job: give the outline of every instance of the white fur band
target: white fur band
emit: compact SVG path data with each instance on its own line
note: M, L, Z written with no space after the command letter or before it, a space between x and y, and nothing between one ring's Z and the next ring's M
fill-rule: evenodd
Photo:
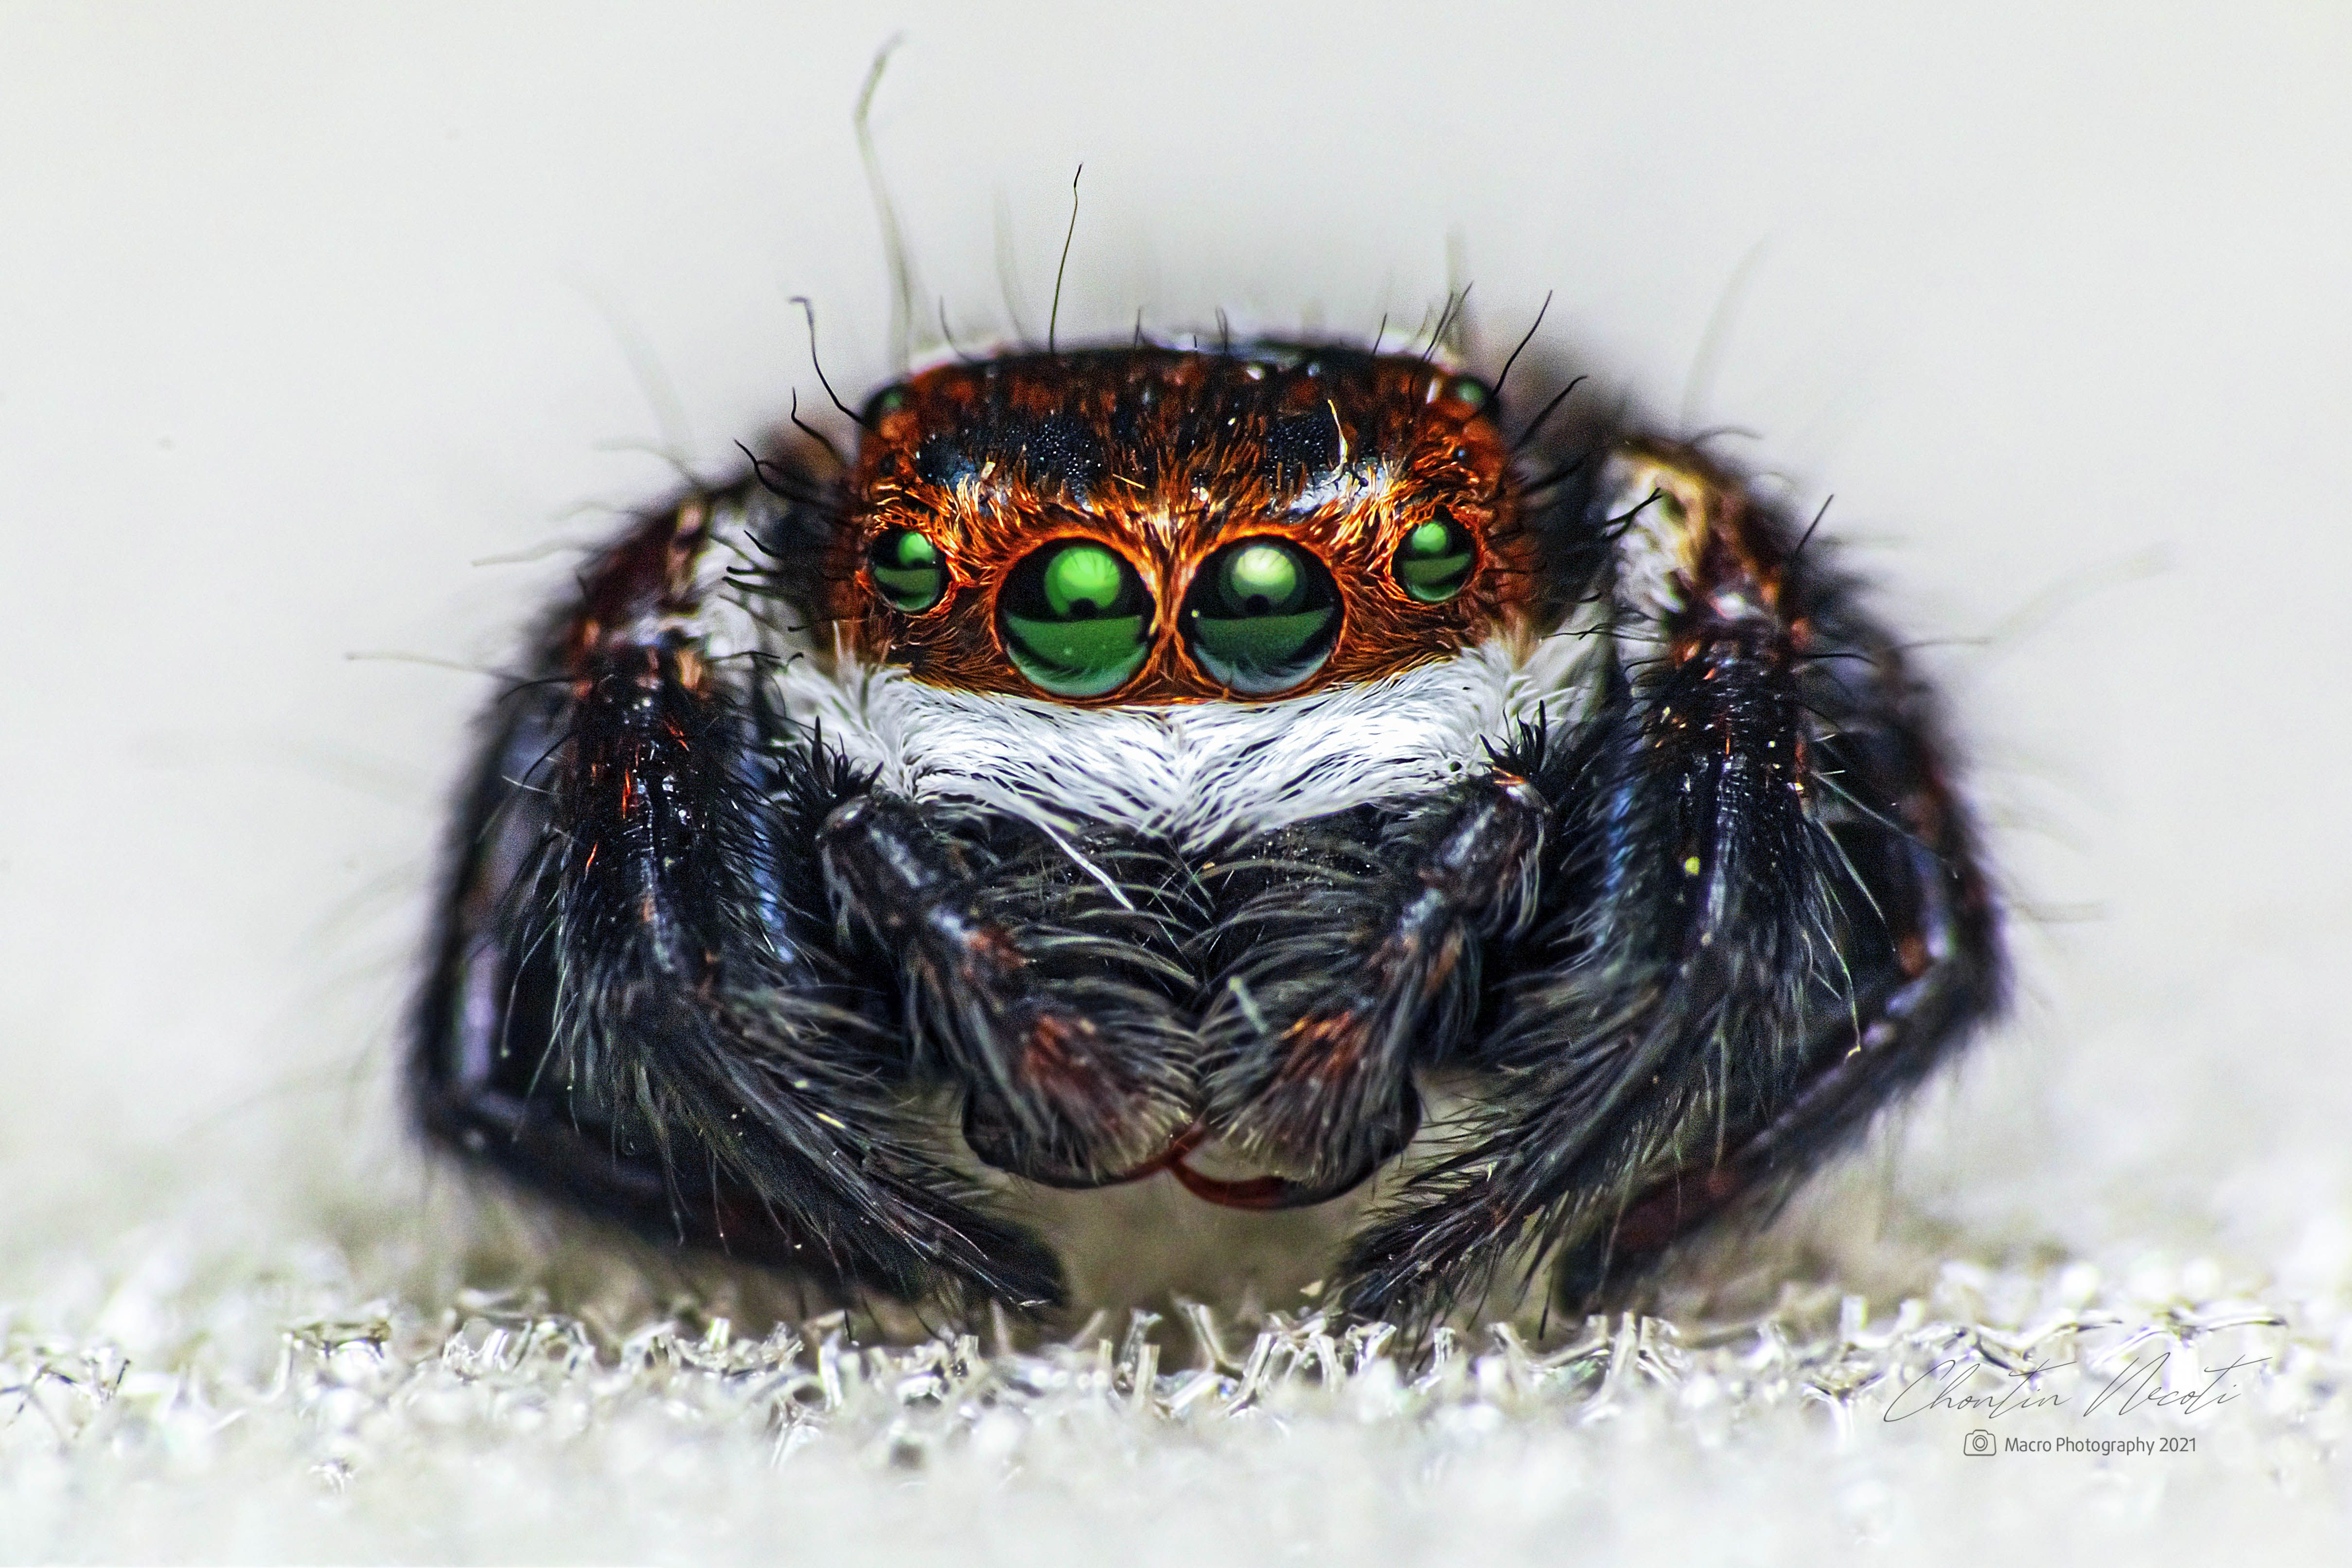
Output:
M855 761L877 768L883 786L913 798L962 799L1064 831L1094 821L1166 835L1189 852L1365 803L1430 794L1486 762L1486 745L1504 746L1549 705L1554 723L1572 720L1582 699L1570 680L1580 639L1559 634L1543 640L1522 660L1499 639L1394 676L1284 701L1086 708L1043 699L945 689L911 679L904 671L843 661L830 675L807 660L795 661L782 677L788 711L815 724Z

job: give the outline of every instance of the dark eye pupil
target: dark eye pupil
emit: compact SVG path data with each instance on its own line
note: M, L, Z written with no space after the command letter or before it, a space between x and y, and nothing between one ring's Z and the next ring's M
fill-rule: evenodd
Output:
M913 529L895 528L879 535L868 550L868 572L884 599L901 612L918 613L937 604L944 593L946 576L940 552L931 540Z
M1296 611L1305 595L1307 580L1287 547L1272 543L1256 543L1230 552L1221 559L1215 577L1222 608L1230 615L1260 616Z
M1126 683L1140 667L1149 653L1152 605L1139 575L1124 559L1104 545L1089 540L1065 540L1031 554L1009 572L1000 597L1000 620L1005 649L1016 667L1037 686L1061 696L1101 695Z
M1331 576L1312 553L1283 538L1239 540L1204 563L1185 607L1183 632L1193 658L1210 676L1237 693L1267 695L1297 685L1322 665L1336 642L1341 607Z
M1055 616L1069 619L1088 619L1107 613L1117 599L1123 585L1125 563L1106 548L1088 543L1062 549L1045 564L1042 586L1046 603Z
M1391 570L1407 595L1424 603L1439 603L1456 596L1469 577L1476 553L1466 530L1448 517L1422 523L1409 532L1396 552Z

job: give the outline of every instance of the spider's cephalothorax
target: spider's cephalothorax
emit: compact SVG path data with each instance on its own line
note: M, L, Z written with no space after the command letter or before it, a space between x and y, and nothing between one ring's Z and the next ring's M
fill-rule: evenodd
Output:
M1922 687L1818 545L1696 450L1620 434L1537 483L1516 468L1486 387L1420 358L1319 346L1026 353L928 370L868 402L856 455L832 482L777 464L646 514L591 565L497 706L463 811L415 1061L426 1127L520 1178L654 1232L909 1297L968 1294L1037 1308L1061 1294L1050 1241L1010 1220L985 1167L1061 1188L1159 1178L1229 1207L1286 1207L1333 1199L1392 1161L1405 1172L1335 1260L1347 1305L1407 1318L1441 1311L1511 1254L1553 1258L1558 1291L1580 1303L1729 1205L1768 1198L1924 1073L2000 1000L1997 924ZM1462 1103L1420 1146L1423 1083L1441 1072Z

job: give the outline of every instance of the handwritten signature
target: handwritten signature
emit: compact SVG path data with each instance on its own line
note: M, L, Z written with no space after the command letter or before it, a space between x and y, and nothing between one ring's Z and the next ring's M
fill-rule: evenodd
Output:
M1886 1423L1904 1420L1941 1409L1989 1419L2029 1409L2053 1409L2069 1406L2070 1396L2040 1388L2038 1379L2076 1362L2033 1363L2006 1370L1953 1356L1935 1364L1902 1386L1881 1417ZM2103 1411L2115 1416L2147 1406L2189 1414L2233 1401L2240 1395L2223 1388L2231 1375L2267 1363L2270 1357L2240 1357L2225 1366L2199 1368L2210 1379L2200 1386L2168 1386L2166 1376L2171 1352L2132 1355L2078 1412L2083 1419ZM1986 1385L1974 1386L1981 1374ZM2005 1375L2006 1384L1992 1382Z

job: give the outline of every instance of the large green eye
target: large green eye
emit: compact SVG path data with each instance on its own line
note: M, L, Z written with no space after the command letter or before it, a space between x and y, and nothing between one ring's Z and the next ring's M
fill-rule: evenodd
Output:
M907 613L919 613L936 605L943 595L946 579L943 561L936 545L922 534L908 528L892 528L877 538L868 551L868 570L878 591L895 609Z
M1149 652L1153 604L1134 568L1113 550L1089 539L1058 541L1027 557L1009 572L1000 597L1001 623L1006 650L1021 673L1042 689L1065 696L1098 696L1125 684L1140 668Z
M1277 692L1299 684L1324 663L1335 643L1341 616L1338 591L1328 571L1312 553L1282 538L1260 538L1240 540L1202 563L1185 604L1182 625L1192 655L1209 675L1236 692L1254 695Z
M1394 555L1392 571L1406 593L1422 602L1440 603L1455 596L1466 581L1475 559L1475 548L1466 530L1448 517L1420 524L1409 532Z

